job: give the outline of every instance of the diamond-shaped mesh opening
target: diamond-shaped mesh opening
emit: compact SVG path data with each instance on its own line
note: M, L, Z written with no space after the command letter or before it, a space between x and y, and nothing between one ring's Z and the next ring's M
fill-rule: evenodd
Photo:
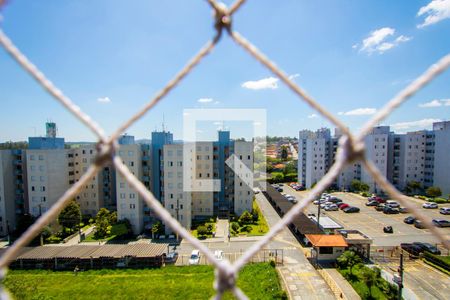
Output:
M113 163L118 173L125 178L131 187L137 191L151 209L182 238L186 240L202 252L216 270L214 287L217 293L215 298L221 298L224 292L230 291L239 299L246 299L245 295L236 285L237 273L246 263L300 213L314 199L328 187L348 164L359 161L382 189L412 212L414 216L422 220L424 224L443 244L446 248L450 248L449 242L432 224L431 220L409 204L408 197L401 194L379 171L373 163L365 157L364 138L374 126L384 119L401 104L450 66L450 54L445 56L433 65L386 104L372 119L368 121L357 135L353 135L341 121L323 107L289 78L289 76L279 68L257 48L232 28L232 17L245 1L238 0L229 8L212 0L207 0L214 12L214 25L216 33L213 39L207 42L204 46L171 81L158 92L152 100L121 126L108 138L101 127L78 107L66 96L34 65L18 50L4 32L0 30L0 43L16 62L25 70L51 95L95 134L98 139L96 160L81 178L10 247L6 251L0 259L0 267L4 273L9 263L18 255L18 251L38 235L44 226L56 218L59 213L106 164ZM300 98L339 129L342 133L335 161L327 174L316 184L307 197L297 204L260 240L255 243L232 264L227 261L217 261L211 251L179 224L144 185L130 171L116 154L118 137L136 121L146 114L189 74L218 43L224 34L228 34L231 39L282 81ZM4 1L0 1L0 7Z

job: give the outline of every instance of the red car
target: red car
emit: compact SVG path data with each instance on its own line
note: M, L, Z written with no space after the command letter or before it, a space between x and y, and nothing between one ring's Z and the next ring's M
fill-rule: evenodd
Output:
M340 203L339 205L338 203L338 208L342 210L345 208L349 207L351 205L344 203Z

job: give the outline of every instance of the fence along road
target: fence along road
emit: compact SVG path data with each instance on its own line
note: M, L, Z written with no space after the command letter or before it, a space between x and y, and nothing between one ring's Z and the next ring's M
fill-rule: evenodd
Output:
M87 182L99 172L104 165L112 162L117 170L140 195L157 215L162 220L182 237L199 249L216 268L216 276L214 286L216 293L215 298L220 299L225 291L229 290L239 299L247 299L245 295L236 285L237 273L255 254L272 240L300 212L315 198L332 183L343 168L355 161L360 161L375 180L392 198L398 199L403 206L409 208L417 218L422 220L427 228L449 249L450 244L433 226L429 217L424 217L420 212L408 204L408 198L395 189L378 170L374 164L365 157L364 137L374 125L384 120L390 113L450 66L450 54L446 55L388 102L373 118L368 121L358 135L351 134L346 125L329 112L297 85L279 68L240 34L232 28L232 17L246 0L238 0L228 8L224 5L213 0L206 0L214 12L214 25L216 33L183 69L139 111L121 126L108 139L101 127L78 107L60 90L33 64L15 46L0 28L0 43L15 61L37 81L44 89L94 133L98 138L98 151L95 162L78 181L9 248L0 259L0 267L5 275L8 263L17 256L19 249L25 246L41 231L44 226L54 220L67 203L79 193ZM116 154L118 146L117 139L124 131L148 112L188 75L203 58L210 53L220 40L224 32L235 42L266 67L304 101L344 133L340 140L335 162L326 175L318 182L309 195L296 205L279 221L274 225L266 236L254 244L236 261L232 264L226 261L219 262L215 260L212 252L195 238L174 219L145 187L129 170ZM0 0L0 9L4 9L4 1Z

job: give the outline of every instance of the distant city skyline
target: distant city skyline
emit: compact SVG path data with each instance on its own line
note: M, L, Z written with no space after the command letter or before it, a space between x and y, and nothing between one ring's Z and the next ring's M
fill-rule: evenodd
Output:
M392 97L435 62L450 51L450 40L445 38L450 30L450 1L382 1L372 2L349 1L344 4L339 1L330 1L325 5L304 1L256 1L246 3L233 18L233 27L258 47L325 108L337 115L352 131L356 131ZM110 134L147 102L172 78L214 33L210 7L203 1L188 2L179 0L168 2L136 1L129 3L102 0L93 2L47 1L34 2L9 1L2 11L2 28L19 48L66 94ZM182 136L183 110L191 108L266 108L268 117L267 128L270 136L296 136L299 130L333 126L298 98L275 77L224 35L214 51L175 89L141 120L127 130L139 139L148 138L155 129L160 129L164 114L166 126L177 138ZM40 135L42 124L49 119L60 125L59 135L70 141L94 141L94 136L35 83L4 51L0 49L0 84L2 108L0 127L9 129L0 131L0 142L26 140L28 136ZM431 123L447 119L450 111L450 97L448 87L450 74L447 70L382 122L398 132L432 128ZM238 132L229 124L231 132Z

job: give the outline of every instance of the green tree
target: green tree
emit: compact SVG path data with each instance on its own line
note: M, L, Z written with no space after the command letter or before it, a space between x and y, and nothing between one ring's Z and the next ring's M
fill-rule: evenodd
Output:
M201 225L197 227L197 232L198 236L204 236L208 234L208 230L206 226L202 225Z
M152 226L151 230L152 232L153 237L155 235L153 234L157 234L161 232L162 232L162 225L160 221L155 222Z
M232 222L231 224L231 228L234 232L238 232L240 226L239 225L237 222Z
M288 157L288 151L286 146L282 146L281 149L281 158L282 160L286 160Z
M104 238L110 236L112 227L110 221L110 214L109 210L105 208L101 208L97 214L95 218L95 223L96 229L95 234L96 238Z
M361 269L360 276L361 280L367 285L369 292L369 298L371 299L373 298L372 293L372 287L376 284L378 280L378 276L377 272L368 267L364 267Z
M283 173L279 172L274 172L270 175L272 175L272 181L276 183L282 182L284 181L284 177Z
M242 224L247 224L252 223L253 217L248 211L244 211L239 218L239 223Z
M422 190L422 186L420 182L416 181L409 181L407 184L406 188L406 192L415 194L418 191Z
M437 187L432 186L432 187L427 188L426 192L427 196L435 198L441 196L442 194L441 188Z
M72 200L60 213L58 217L58 223L64 228L68 228L71 233L78 229L81 222L81 212L79 204L74 200Z
M368 184L365 183L355 179L351 181L350 187L353 192L365 192L369 191L370 188Z
M361 257L357 255L354 251L345 251L342 255L337 258L337 261L340 267L343 268L349 268L350 270L350 272L352 275L353 267L356 265L361 263L362 261Z

